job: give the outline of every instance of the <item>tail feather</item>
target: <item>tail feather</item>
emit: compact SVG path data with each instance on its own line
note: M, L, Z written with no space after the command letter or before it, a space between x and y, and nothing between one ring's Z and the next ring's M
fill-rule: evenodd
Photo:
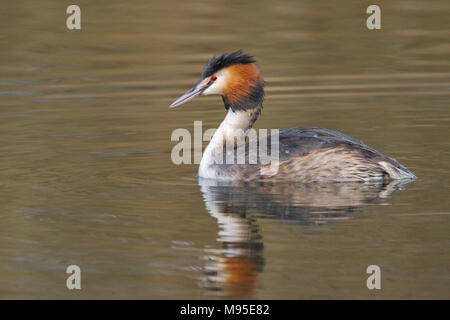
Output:
M402 167L395 166L394 164L388 162L382 161L381 161L377 163L388 173L390 179L396 180L415 179L417 178L414 173L402 166Z

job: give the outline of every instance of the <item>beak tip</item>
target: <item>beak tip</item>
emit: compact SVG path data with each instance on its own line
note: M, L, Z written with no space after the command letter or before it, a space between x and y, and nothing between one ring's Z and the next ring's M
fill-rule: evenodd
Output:
M209 86L209 84L202 87L198 88L194 86L193 88L189 90L169 106L169 109L171 109L183 104L189 101L198 96L202 95L203 91Z

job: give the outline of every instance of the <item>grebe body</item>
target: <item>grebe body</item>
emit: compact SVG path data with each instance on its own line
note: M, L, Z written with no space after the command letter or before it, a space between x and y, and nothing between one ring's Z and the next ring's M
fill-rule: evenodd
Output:
M264 94L264 81L262 75L253 58L238 51L232 53L215 56L207 62L199 81L187 92L173 103L170 108L176 107L200 95L221 95L228 114L215 132L203 155L198 172L200 177L214 179L249 181L253 180L314 182L385 181L392 180L415 179L415 175L397 161L384 155L353 138L337 131L312 127L301 127L280 130L277 136L277 171L263 174L261 169L268 167L267 163L249 161L251 143L262 144L261 139L265 139L265 144L270 154L272 136L261 137L256 141L245 142L245 137L261 113ZM245 151L245 163L224 161L226 153L225 146L230 144Z

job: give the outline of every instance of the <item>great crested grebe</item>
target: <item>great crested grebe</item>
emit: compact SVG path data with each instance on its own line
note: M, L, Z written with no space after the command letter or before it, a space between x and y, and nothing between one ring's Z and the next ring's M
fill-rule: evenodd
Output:
M306 182L383 181L399 179L416 179L415 175L397 161L382 154L355 139L337 131L312 127L300 127L280 130L278 138L278 170L272 174L261 174L261 168L268 165L260 162L253 164L248 163L248 143L236 136L238 131L245 136L261 113L264 94L264 82L263 77L253 58L238 51L211 58L206 64L199 80L191 89L170 105L172 109L198 96L211 95L221 95L227 111L227 115L214 134L202 157L199 168L199 177L204 178L235 180L266 180L273 181L277 180ZM238 143L245 144L246 160L245 164L227 164L223 162L223 148L226 143Z

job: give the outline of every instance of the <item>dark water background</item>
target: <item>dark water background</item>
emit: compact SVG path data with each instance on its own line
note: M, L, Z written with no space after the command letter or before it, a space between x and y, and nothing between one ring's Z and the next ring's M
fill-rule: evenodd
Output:
M377 1L382 10L382 30L369 31L365 25L367 1L167 1L76 1L82 12L82 31L66 30L66 3L59 1L17 1L7 1L0 6L0 298L9 298L268 298L283 299L319 298L450 298L450 228L449 193L450 171L450 1ZM316 186L260 186L234 187L202 183L195 179L197 165L175 166L170 159L172 131L177 128L193 129L193 120L203 120L204 129L218 126L225 113L219 97L202 98L169 112L168 105L196 81L205 62L214 54L243 49L256 57L268 83L265 108L256 128L286 128L304 125L340 130L401 161L420 177L409 185L368 186L346 185ZM73 263L82 269L82 291L71 291L66 289L66 268ZM379 265L382 271L382 291L369 291L366 286L366 266Z

